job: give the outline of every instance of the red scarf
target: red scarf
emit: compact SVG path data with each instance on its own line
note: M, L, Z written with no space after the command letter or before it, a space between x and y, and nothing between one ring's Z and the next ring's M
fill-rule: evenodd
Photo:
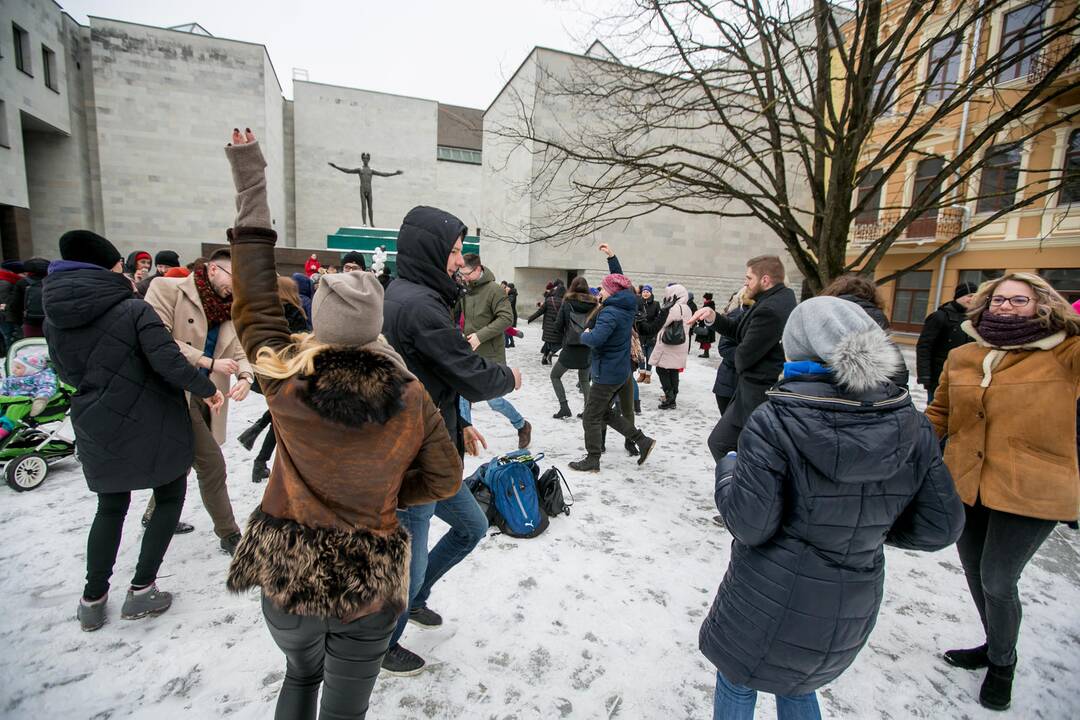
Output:
M197 266L193 274L195 285L209 326L215 326L231 320L231 301L222 300L213 289L208 277L206 264Z

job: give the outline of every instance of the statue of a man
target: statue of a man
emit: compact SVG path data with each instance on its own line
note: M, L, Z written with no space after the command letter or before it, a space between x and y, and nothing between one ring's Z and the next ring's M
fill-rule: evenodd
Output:
M403 171L385 172L376 171L369 167L370 154L366 152L361 154L362 168L343 168L331 162L327 163L332 167L346 174L359 174L361 185L362 213L362 222L374 228L372 194L372 176L389 177L403 174Z

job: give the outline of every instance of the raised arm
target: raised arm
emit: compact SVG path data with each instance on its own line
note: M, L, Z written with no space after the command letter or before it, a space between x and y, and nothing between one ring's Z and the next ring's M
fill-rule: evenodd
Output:
M385 177L390 177L403 174L403 171L399 170L392 172L384 172L372 170L372 174L376 176Z
M344 168L337 165L332 162L328 162L328 165L341 172L348 174L360 174L361 168Z

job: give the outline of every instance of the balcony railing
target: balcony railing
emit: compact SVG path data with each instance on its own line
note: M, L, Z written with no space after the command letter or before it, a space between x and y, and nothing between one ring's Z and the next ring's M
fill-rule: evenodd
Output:
M1074 42L1070 40L1065 40L1045 49L1033 60L1029 80L1033 83L1041 82L1055 65L1073 48ZM1063 74L1069 74L1080 69L1080 57L1070 63Z
M897 241L920 244L945 242L955 237L962 230L963 212L961 208L948 207L939 209L936 216L918 218L909 224ZM849 243L854 247L865 247L876 242L893 229L902 214L896 211L880 213L876 222L853 223L849 235Z

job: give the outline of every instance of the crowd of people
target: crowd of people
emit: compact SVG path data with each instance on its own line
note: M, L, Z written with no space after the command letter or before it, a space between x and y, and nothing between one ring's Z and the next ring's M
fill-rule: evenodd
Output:
M287 659L275 717L364 718L378 674L416 675L427 663L402 644L407 625L440 626L444 620L430 604L433 587L485 538L489 521L462 479L463 457L488 448L470 408L481 400L513 426L521 449L532 444L532 426L505 396L523 387L521 371L506 364L518 330L517 290L462 247L466 225L444 210L419 205L405 216L397 238L396 278L387 270L385 250L371 269L359 251L342 256L340 272L311 256L302 273L279 274L261 150L252 132L235 130L225 150L235 184L236 217L226 232L229 246L184 268L175 252L120 254L108 239L81 229L59 238L59 259L4 263L0 275L4 342L44 334L58 379L75 387L71 413L84 476L98 503L87 541L86 582L76 613L82 630L95 631L107 621L110 583L132 491L152 489L139 556L120 614L131 620L168 611L173 596L157 587L157 573L173 536L195 529L179 521L192 468L221 550L233 556L225 583L234 593L259 588L268 632ZM1015 272L977 286L959 285L954 299L929 317L918 345L917 377L931 400L924 414L912 403L903 355L892 339L875 283L860 275L843 275L816 297L798 303L778 256L749 258L743 285L721 308L704 292L700 308L684 285L634 285L611 246L602 243L608 273L551 282L528 322L542 320L541 364L549 367L557 422L580 420L586 455L568 466L578 472L599 472L610 427L640 466L658 446L642 429L640 385L659 378L662 412L678 410L680 379L696 341L703 357L720 356L713 391L720 416L707 442L715 462L716 521L733 537L730 562L700 633L700 649L716 668L714 718L752 718L758 690L775 695L780 720L821 717L815 692L845 671L866 644L880 609L885 571L883 545L927 551L956 546L985 637L971 648L946 650L945 663L985 673L978 701L997 711L1010 706L1022 609L1016 583L1058 522L1075 522L1080 508L1076 431L1080 375L1080 315L1039 276ZM229 402L244 402L252 390L264 396L268 411L238 438L250 450L265 431L250 477L266 489L242 531L234 516L223 454ZM432 548L427 541L433 516L450 527Z

